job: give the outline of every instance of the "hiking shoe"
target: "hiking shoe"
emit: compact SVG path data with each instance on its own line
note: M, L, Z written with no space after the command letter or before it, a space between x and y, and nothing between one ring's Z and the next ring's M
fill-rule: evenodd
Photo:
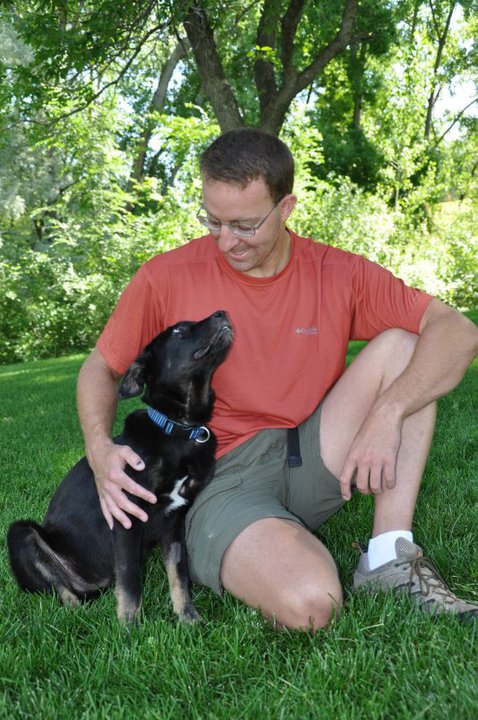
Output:
M368 570L368 563L367 554L362 547L358 546L361 552L361 556L354 576L353 587L354 591L366 585L371 590L389 590L394 589L407 592L413 600L420 608L430 614L453 613L464 619L478 617L478 605L458 598L448 587L436 568L430 560L424 557L420 547L404 538L397 538L395 545L397 558L384 564L373 570Z

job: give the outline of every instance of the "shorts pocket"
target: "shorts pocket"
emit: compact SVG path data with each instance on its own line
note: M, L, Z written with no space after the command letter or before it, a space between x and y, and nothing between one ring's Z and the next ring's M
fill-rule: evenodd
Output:
M333 475L322 465L314 473L304 474L292 473L289 482L287 508L301 519L311 530L315 531L328 519L340 509L344 502L341 496L339 483Z

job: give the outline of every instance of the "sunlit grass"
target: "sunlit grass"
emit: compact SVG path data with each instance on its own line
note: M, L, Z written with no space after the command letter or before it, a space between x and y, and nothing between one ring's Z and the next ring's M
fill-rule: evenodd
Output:
M345 590L346 605L342 616L328 629L316 634L276 631L255 612L228 595L221 599L205 588L194 587L194 599L206 622L198 626L184 627L175 623L167 593L167 581L157 552L146 567L143 625L128 632L116 623L114 593L106 592L97 602L74 609L59 606L55 598L20 594L7 568L4 538L9 522L22 517L42 518L49 496L65 471L83 452L75 405L75 380L82 358L76 357L0 368L0 414L2 489L0 495L2 549L0 568L2 582L0 632L0 718L25 718L107 720L138 718L165 719L326 719L473 720L478 706L478 661L476 629L449 617L436 620L414 612L405 599L350 594L351 579L357 558L351 548L353 540L367 540L373 508L368 498L356 497L325 526L321 536L336 557ZM478 525L477 521L478 435L477 424L478 366L476 362L457 389L440 403L437 432L417 510L415 535L440 567L455 591L478 598ZM121 417L132 408L129 402L120 406Z

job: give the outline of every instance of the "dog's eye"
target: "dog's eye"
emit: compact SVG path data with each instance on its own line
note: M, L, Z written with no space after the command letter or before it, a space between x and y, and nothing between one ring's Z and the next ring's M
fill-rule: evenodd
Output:
M184 337L187 333L187 329L183 326L177 326L172 329L172 334L180 337Z

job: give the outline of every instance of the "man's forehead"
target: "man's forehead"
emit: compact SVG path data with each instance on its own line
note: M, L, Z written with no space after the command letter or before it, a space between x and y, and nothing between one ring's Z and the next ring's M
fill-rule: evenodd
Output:
M205 177L202 183L203 193L203 197L211 201L215 200L220 202L223 199L240 203L243 201L247 203L267 201L272 199L269 189L263 178L256 178L252 180L244 186L234 182L228 182L215 180Z

